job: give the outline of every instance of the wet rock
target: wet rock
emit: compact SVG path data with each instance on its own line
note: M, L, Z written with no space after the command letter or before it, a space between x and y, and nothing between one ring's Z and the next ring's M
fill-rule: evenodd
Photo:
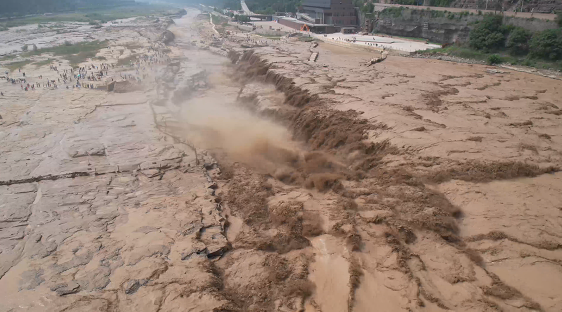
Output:
M158 176L160 173L160 171L156 169L149 169L147 170L143 170L141 171L146 177L151 178Z
M39 244L38 246L34 246L33 250L28 255L32 258L37 258L41 259L47 257L53 253L57 248L57 244L52 241L45 244Z
M80 279L80 283L82 288L88 290L99 290L103 289L108 285L110 281L109 277L112 271L107 267L101 266L96 269L90 272L84 277Z
M35 242L39 242L41 240L42 236L41 234L33 234L31 237L31 241Z
M221 256L225 251L229 249L229 243L226 237L224 236L220 227L211 227L204 230L201 234L201 240L207 247L207 257L210 258Z
M20 285L20 290L30 290L34 289L38 286L45 281L42 275L44 273L42 269L38 269L40 270L31 270L23 272L21 276Z
M207 250L206 245L200 242L197 242L192 245L190 249L185 251L180 254L181 258L181 260L187 260L194 256L195 255L205 255L207 254Z
M174 41L175 37L175 36L171 31L167 30L161 34L160 41L164 43L164 44L168 44Z
M107 91L110 92L114 91L116 82L114 81L112 82L111 83L107 85Z
M72 158L75 158L89 156L104 156L106 155L105 151L105 147L101 146L94 146L96 147L92 147L85 150L78 150L74 151L71 155Z
M126 283L124 287L125 293L129 295L132 294L134 294L140 287L145 285L147 282L147 280L146 279L138 280L134 279L136 280L131 280Z
M58 296L62 296L75 293L79 291L80 287L80 286L77 282L73 281L72 281L68 283L58 284L50 288L51 290L56 292Z

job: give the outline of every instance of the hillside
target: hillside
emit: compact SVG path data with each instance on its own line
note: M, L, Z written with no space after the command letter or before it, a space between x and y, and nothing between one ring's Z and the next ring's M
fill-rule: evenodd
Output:
M128 5L134 5L136 1L130 0L98 0L94 2L83 0L23 0L19 1L6 1L0 2L0 16L18 16L32 14L38 14L64 12L73 11L83 9L95 9Z

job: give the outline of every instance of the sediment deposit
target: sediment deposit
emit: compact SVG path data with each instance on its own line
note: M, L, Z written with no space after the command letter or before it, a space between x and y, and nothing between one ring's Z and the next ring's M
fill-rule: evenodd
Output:
M561 134L558 80L488 66L389 56L382 62L367 67L375 52L300 40L298 36L273 40L229 29L232 35L219 35L207 19L192 10L168 28L176 38L166 46L159 43L163 29L155 25L137 33L143 46L127 47L128 39L117 39L99 52L110 63L131 55L165 54L170 60L146 70L148 78L122 85L120 93L97 89L16 91L17 86L0 99L1 133L4 143L1 156L0 291L4 294L0 309L7 311L311 311L559 311L562 307L561 236ZM26 71L49 75L48 68L26 65ZM115 69L114 75L133 74L142 67ZM318 53L316 62L309 62L311 53Z

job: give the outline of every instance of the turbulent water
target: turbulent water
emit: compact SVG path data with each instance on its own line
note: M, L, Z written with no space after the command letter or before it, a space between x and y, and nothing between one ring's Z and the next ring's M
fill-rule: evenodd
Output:
M99 52L109 63L134 54L167 53L170 63L117 69L109 75L132 74L138 69L148 77L141 82L123 84L118 93L91 89L41 89L17 93L20 86L6 87L6 97L0 98L3 147L1 151L0 217L0 311L375 311L557 311L560 306L559 234L560 174L540 175L557 170L556 147L534 149L513 140L538 136L531 128L553 134L547 139L557 141L556 108L549 104L556 95L556 85L542 77L530 77L520 73L487 73L485 68L444 63L424 64L422 60L390 57L375 67L361 66L373 56L367 52L322 44L316 47L292 37L280 40L252 39L230 27L233 36L222 38L199 11L191 9L170 28L176 41L168 47L159 42L163 30L156 25L137 25L132 21L121 29L104 27L94 36L112 35L112 46ZM28 66L29 77L54 75L47 67ZM493 97L497 92L512 93L516 86L532 96ZM320 52L318 62L307 62L312 50ZM532 114L541 114L530 123L521 120ZM498 161L498 155L511 155L513 161ZM488 162L474 161L475 152ZM528 158L545 166L522 162ZM499 86L507 90L485 93Z

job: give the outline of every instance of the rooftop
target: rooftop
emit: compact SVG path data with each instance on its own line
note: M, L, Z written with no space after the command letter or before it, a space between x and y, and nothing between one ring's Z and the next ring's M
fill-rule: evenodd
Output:
M310 27L314 27L317 26L321 27L326 26L333 26L333 24L316 24L308 22L307 22L290 17L279 17L279 19L282 19L294 22L301 24L305 24Z
M305 0L302 5L305 6L323 8L330 8L331 6L331 0Z

